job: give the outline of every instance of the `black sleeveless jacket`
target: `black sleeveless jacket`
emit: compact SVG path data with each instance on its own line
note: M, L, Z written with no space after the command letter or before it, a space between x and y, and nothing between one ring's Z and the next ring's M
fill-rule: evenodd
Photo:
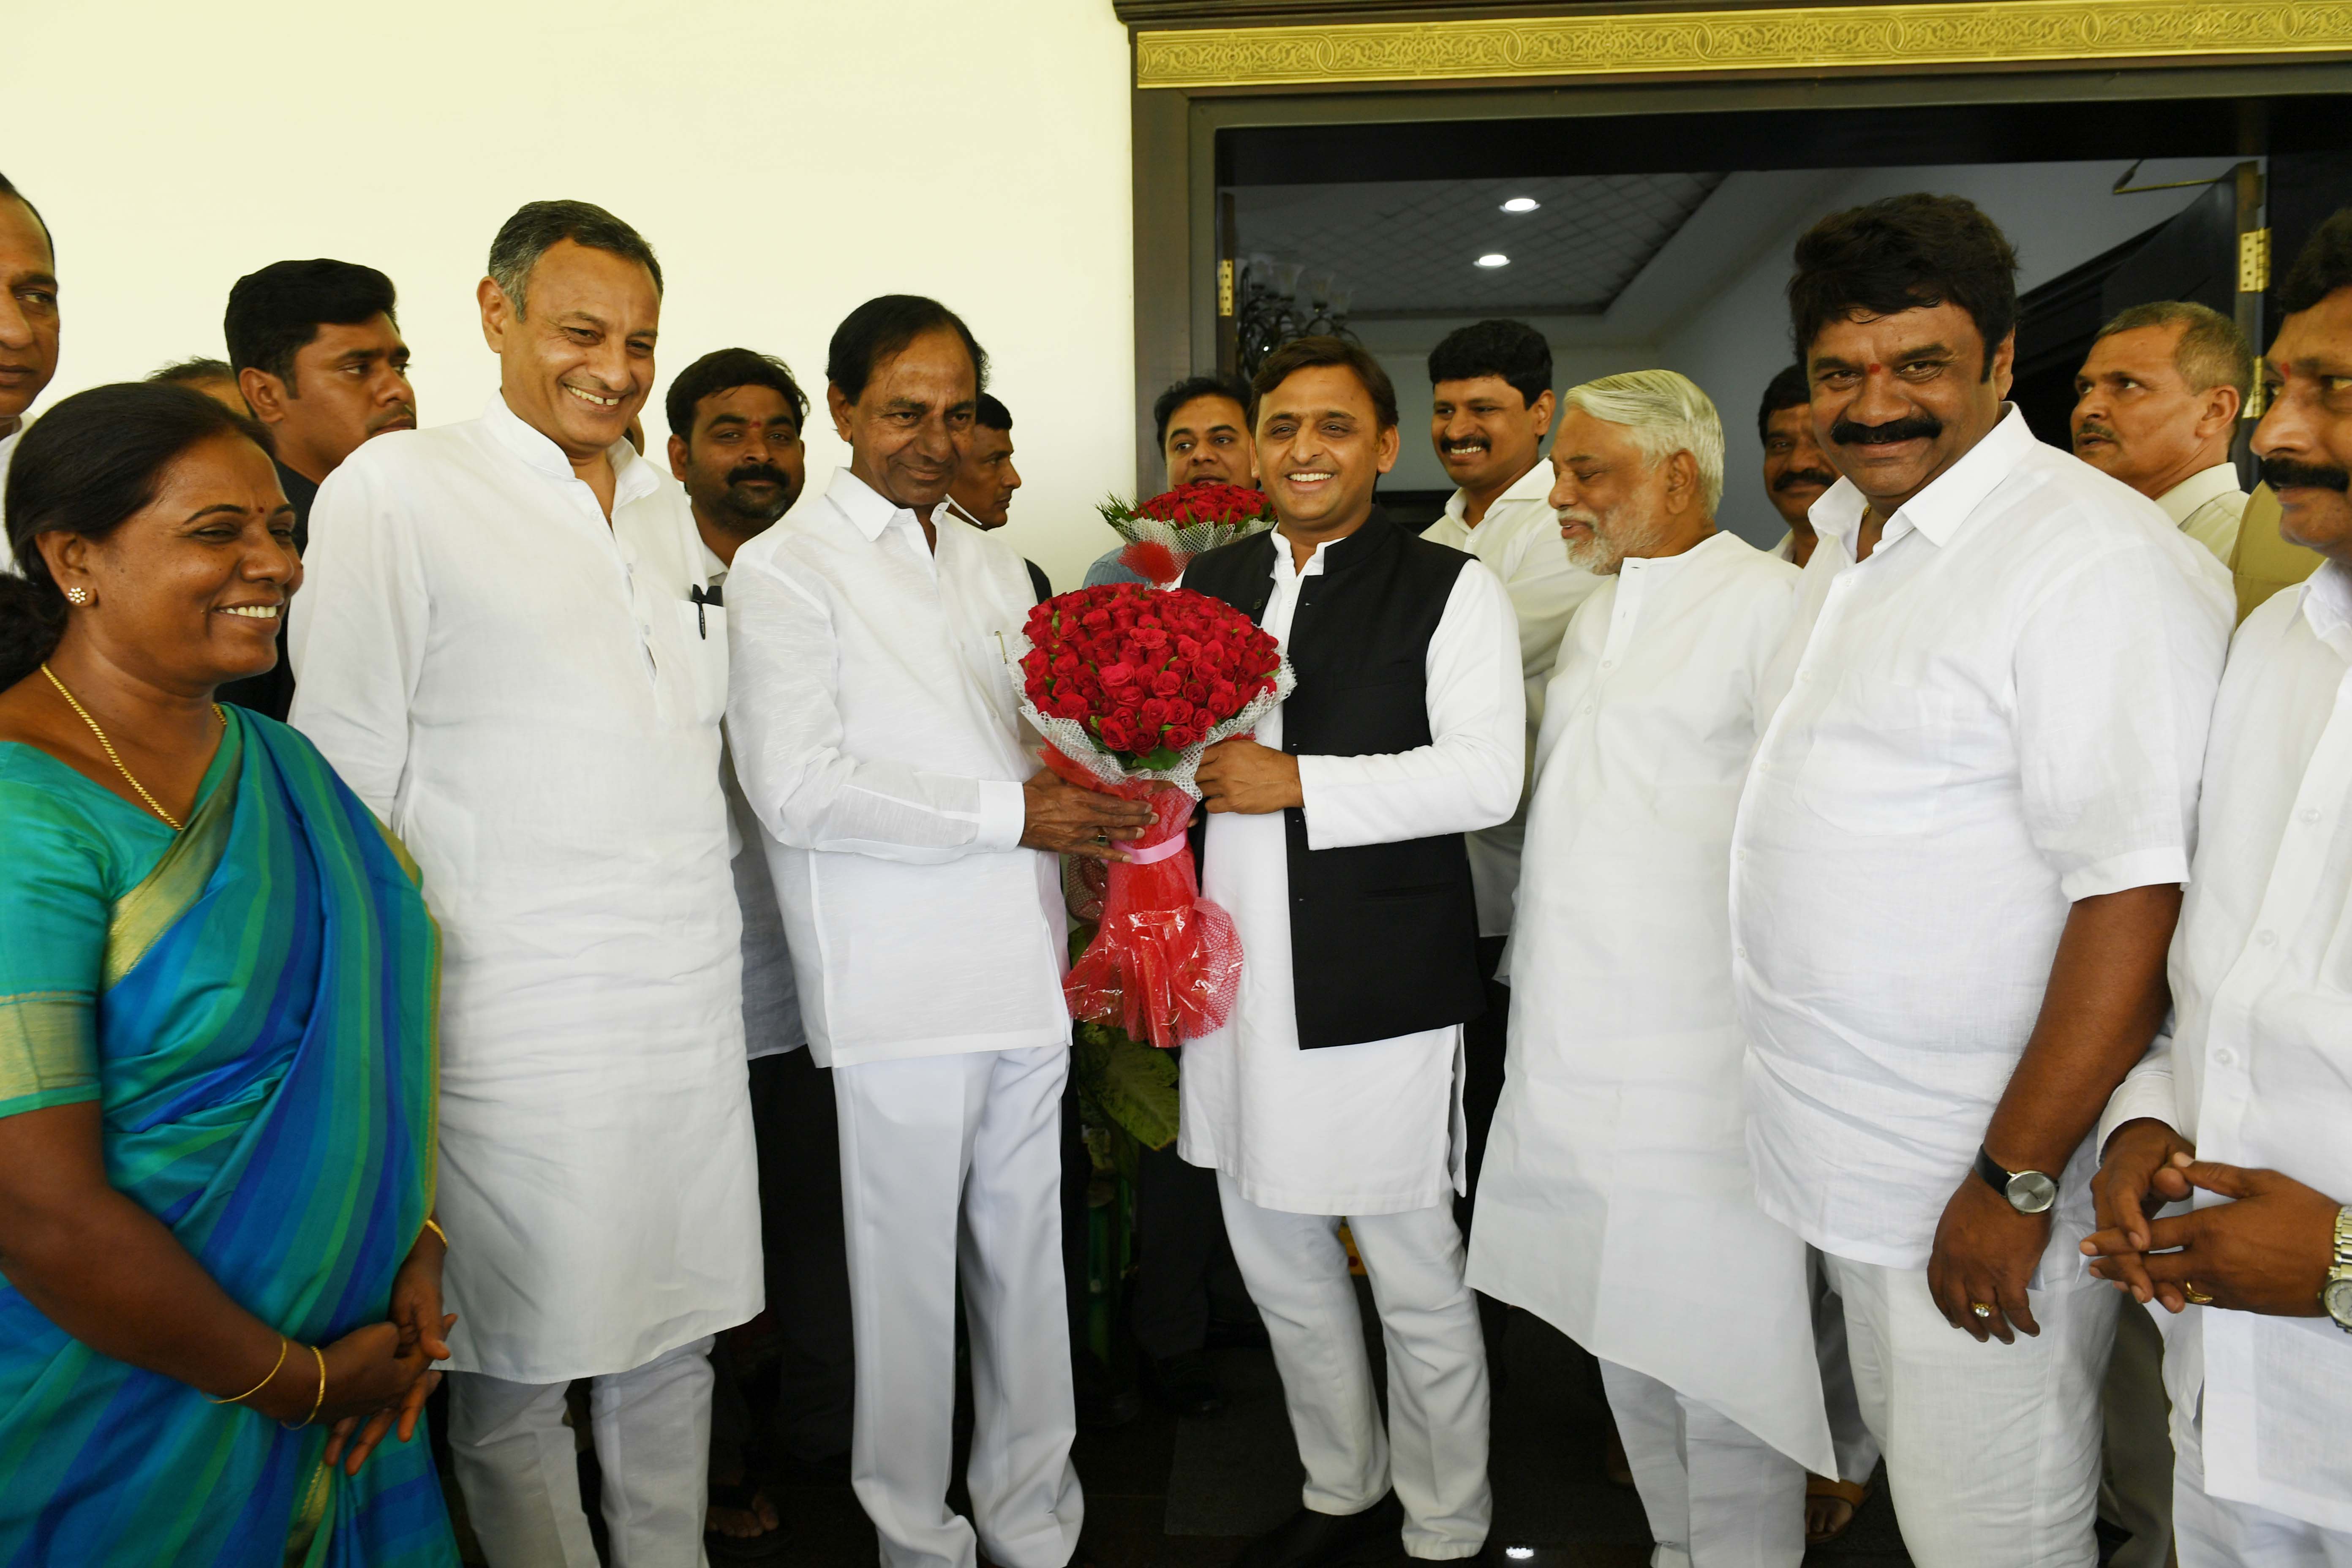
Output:
M1460 833L1383 844L1310 850L1302 809L1285 810L1297 1031L1303 1049L1385 1039L1468 1021L1486 1007L1476 955L1477 917L1465 840ZM1283 709L1283 750L1292 755L1369 755L1411 751L1432 742L1425 688L1426 652L1467 555L1406 532L1376 508L1363 528L1326 550L1324 572L1303 584L1287 645L1297 684ZM1277 533L1269 531L1197 557L1187 565L1182 586L1213 595L1260 621L1270 600Z

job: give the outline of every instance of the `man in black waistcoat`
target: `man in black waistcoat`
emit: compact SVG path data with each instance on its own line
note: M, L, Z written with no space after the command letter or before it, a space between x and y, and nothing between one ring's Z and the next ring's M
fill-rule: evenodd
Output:
M1487 1367L1450 1201L1460 1189L1462 1143L1454 1112L1464 1024L1483 1010L1477 917L1464 835L1509 818L1524 778L1524 697L1515 616L1502 584L1473 557L1410 534L1373 505L1374 486L1399 451L1395 392L1378 362L1358 345L1318 336L1278 348L1256 376L1259 472L1280 519L1277 530L1196 558L1183 583L1243 609L1282 643L1298 678L1295 692L1255 731L1212 749L1198 774L1207 806L1203 890L1234 916L1245 954L1239 1000L1227 1026L1185 1045L1180 1153L1215 1171L1234 1255L1268 1330L1307 1477L1301 1510L1238 1559L1244 1568L1311 1568L1399 1532L1412 1556L1455 1561L1482 1553L1489 1519ZM1389 1420L1384 1432L1339 1230L1343 1220L1372 1281L1389 1351Z

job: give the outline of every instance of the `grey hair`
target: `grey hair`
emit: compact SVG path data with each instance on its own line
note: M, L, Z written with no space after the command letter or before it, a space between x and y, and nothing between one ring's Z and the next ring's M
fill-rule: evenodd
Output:
M1593 418L1626 428L1645 458L1654 468L1678 451L1687 451L1695 459L1710 519L1719 504L1724 488L1725 443L1718 411L1706 394L1688 378L1668 370L1643 370L1605 377L1572 387L1560 398L1564 405L1580 409Z
M2094 342L2120 332L2151 327L2179 325L2184 329L2174 351L2174 363L2193 392L2201 393L2224 384L2235 388L2242 404L2252 391L2255 359L2247 339L2233 320L2200 302L2165 300L2135 305L2122 311L2102 328Z
M491 244L487 272L512 305L519 320L525 314L525 290L530 275L544 253L564 240L617 255L643 265L650 272L658 295L663 286L661 268L653 248L634 227L599 206L572 199L527 203L504 223Z

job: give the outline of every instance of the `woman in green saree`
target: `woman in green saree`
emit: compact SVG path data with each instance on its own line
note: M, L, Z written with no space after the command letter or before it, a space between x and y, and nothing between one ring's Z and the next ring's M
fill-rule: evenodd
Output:
M61 401L20 440L8 477L4 512L23 578L0 575L0 1564L331 1564L377 1568L453 1568L457 1559L419 1416L448 1324L439 1300L442 1241L433 1226L436 940L404 856L307 742L285 726L210 700L216 684L271 668L281 616L300 576L288 508L257 427L181 386L104 386Z

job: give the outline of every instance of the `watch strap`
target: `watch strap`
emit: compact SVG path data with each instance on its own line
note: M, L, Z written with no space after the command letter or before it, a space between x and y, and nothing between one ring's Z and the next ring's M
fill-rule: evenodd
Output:
M1997 1161L1980 1145L1974 1165L1975 1173L2007 1202L2009 1194L2009 1184L2011 1173Z

